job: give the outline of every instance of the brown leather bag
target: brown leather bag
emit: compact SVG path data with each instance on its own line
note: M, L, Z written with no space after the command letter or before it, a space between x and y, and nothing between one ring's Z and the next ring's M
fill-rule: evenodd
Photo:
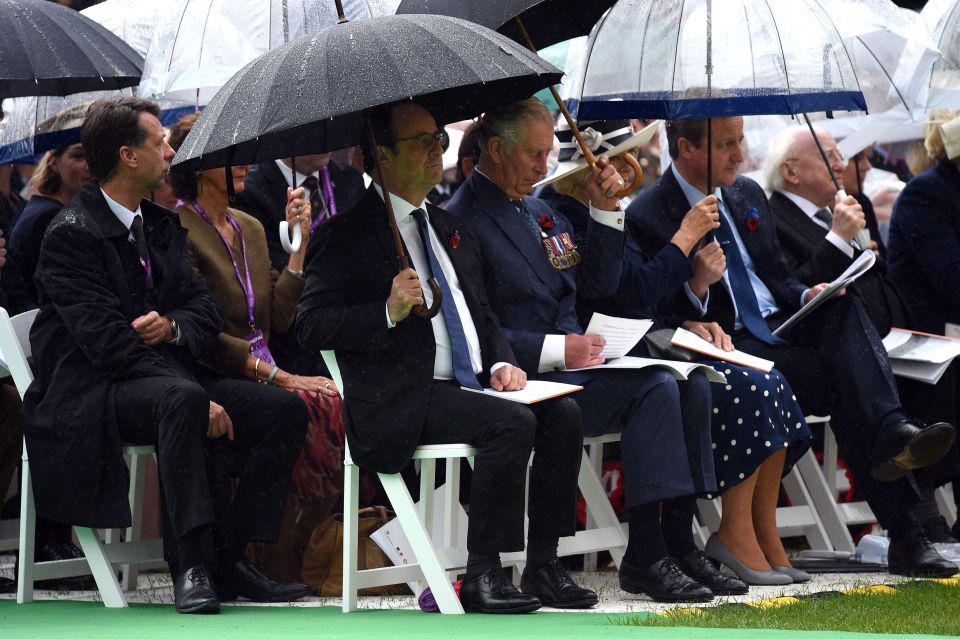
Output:
M341 596L343 576L343 543L344 537L343 514L336 514L324 521L314 529L303 556L301 579L323 597ZM358 570L393 566L392 562L369 536L387 522L395 515L382 506L362 508L358 512ZM360 590L360 595L394 595L411 594L405 583Z

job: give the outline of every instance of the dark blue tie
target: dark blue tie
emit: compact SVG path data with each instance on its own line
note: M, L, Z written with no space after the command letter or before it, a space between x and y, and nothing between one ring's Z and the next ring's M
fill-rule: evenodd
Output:
M722 244L727 260L727 273L729 282L740 319L746 329L755 337L769 344L783 344L787 343L772 333L761 314L756 295L750 280L746 266L741 255L732 230L729 225L726 216L721 213L720 218L720 226L714 232L717 240Z
M542 236L541 228L531 212L522 199L514 202L515 206L522 217L526 226L538 243L540 242Z
M467 342L464 331L452 292L432 246L429 235L428 224L425 213L422 209L415 209L412 214L417 223L420 236L429 261L433 277L437 279L442 291L442 316L450 338L451 343L453 372L458 382L463 386L479 390L482 388L474 374Z

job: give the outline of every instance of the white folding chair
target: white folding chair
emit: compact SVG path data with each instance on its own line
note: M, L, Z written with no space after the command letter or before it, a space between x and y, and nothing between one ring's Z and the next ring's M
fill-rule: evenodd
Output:
M344 527L342 611L351 612L357 610L357 594L360 589L416 581L424 582L429 586L441 613L462 615L464 611L450 581L464 568L462 549L453 548L459 539L455 506L458 502L458 481L459 459L474 457L476 450L466 444L420 445L412 458L421 461L421 498L419 508L415 504L400 474L377 473L381 483L413 552L416 563L358 571L358 537L359 469L350 456L349 447L345 447L344 490ZM434 468L437 459L446 459L447 481L443 492L446 508L442 546L438 549L425 524L432 521ZM342 395L346 392L334 351L323 351L323 358Z
M112 562L120 564L155 562L162 559L161 540L142 540L104 545L95 529L74 526L73 529L85 558L45 562L34 562L36 513L32 490L27 447L24 441L22 457L21 511L19 542L19 571L17 577L17 602L22 603L33 601L34 581L81 575L92 574L106 607L126 607L127 603L118 582ZM30 352L29 332L38 311L31 311L11 318L5 309L0 308L0 353L22 398L34 377L28 363ZM153 454L153 446L125 446L124 454L134 456ZM139 510L133 510L134 522L139 519Z
M954 494L950 483L938 488L935 492L935 496L939 511L943 515L946 520L948 525L952 525L958 519L958 504L955 503Z

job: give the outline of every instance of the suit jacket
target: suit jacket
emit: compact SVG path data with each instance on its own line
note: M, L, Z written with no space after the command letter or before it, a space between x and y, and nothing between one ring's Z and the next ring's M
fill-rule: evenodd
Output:
M795 276L809 286L831 281L841 274L862 251L857 252L850 258L826 239L827 231L812 220L793 201L777 191L770 198L770 207L776 221L777 235L786 258ZM898 292L888 277L883 259L878 257L877 264L850 287L860 295L881 336L886 335L892 326L904 327L908 325L906 308Z
M756 274L770 290L780 310L791 314L800 308L801 294L808 288L791 273L778 242L775 225L766 197L761 187L748 178L738 177L734 185L721 189L724 204L734 223L752 260ZM627 209L627 221L635 238L646 253L653 254L666 244L677 230L690 206L671 168L651 188L643 190ZM702 317L685 298L678 297L672 309L670 321L677 324L684 319L696 319L704 321L717 321L727 333L734 331L735 315L732 299L722 279L710 287L710 297L706 315ZM751 208L756 212L758 223L752 231L747 227L746 220ZM694 248L689 257L691 264L696 252ZM724 251L733 250L737 247L728 247Z
M385 304L399 266L384 203L372 186L358 205L324 224L306 270L307 282L297 311L296 334L302 347L316 355L326 349L335 349L344 384L344 419L351 456L362 467L380 472L397 473L405 466L419 443L432 391L435 354L435 339L431 323L412 314L388 330ZM497 362L517 363L484 294L476 244L461 223L443 210L427 204L429 220L438 238L460 237L456 249L450 241L444 244L460 283L479 337L483 366L480 379L486 386L490 367Z
M954 162L942 161L909 181L895 203L888 241L890 275L912 310L919 330L942 334L946 322L960 324L960 171Z
M25 206L9 234L7 263L3 273L4 285L8 292L11 304L10 312L14 314L37 308L37 291L34 278L44 234L51 221L64 206L58 201L42 195L35 195Z
M581 245L584 257L580 264L563 270L555 268L548 259L540 243L532 234L514 205L498 186L475 170L445 207L460 218L480 244L483 261L484 282L492 305L524 370L532 377L536 376L546 334L567 334L584 332L577 319L576 306L578 294L584 298L605 298L615 293L620 282L625 233L590 220L586 237L591 250ZM566 232L573 237L574 229L570 222L545 201L526 196L523 201L536 218L546 216L553 227L546 230L550 237Z
M269 161L255 166L249 173L245 181L245 190L237 195L235 207L251 215L259 220L265 229L271 264L279 272L283 271L289 259L280 242L278 228L279 223L286 220L285 213L288 183L274 161ZM362 176L354 170L331 161L328 165L338 213L348 210L362 198L365 190Z
M115 381L161 376L189 377L193 360L203 354L222 326L222 312L205 286L193 272L186 251L186 235L173 212L146 200L140 203L153 270L155 287L147 293L136 247L128 240L129 232L109 208L97 184L92 182L54 218L46 233L38 267L39 314L30 333L35 377L23 401L24 431L29 451L38 514L68 524L102 528L130 526L125 465L114 407ZM172 318L180 325L183 345L145 346L130 327L131 320L152 310Z

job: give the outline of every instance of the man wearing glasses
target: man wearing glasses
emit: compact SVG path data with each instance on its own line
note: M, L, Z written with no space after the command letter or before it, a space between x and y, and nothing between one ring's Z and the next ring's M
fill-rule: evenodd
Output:
M811 414L829 414L840 449L881 526L890 532L889 572L912 576L947 576L957 573L957 566L943 559L927 540L909 508L920 499L905 476L909 471L927 467L942 459L956 436L953 427L943 422L924 428L911 423L903 412L887 354L859 295L852 293L828 301L781 337L772 332L825 286L815 278L806 283L792 274L777 239L775 223L762 188L754 182L737 174L743 158L743 117L712 118L710 136L705 118L668 121L666 128L672 165L651 189L646 190L628 207L628 222L634 226L634 234L646 252L654 252L669 240L689 208L707 196L707 182L721 214L720 226L713 232L726 257L726 267L705 294L677 300L672 311L682 318L718 322L738 349L776 362L777 368L786 375L804 409Z
M365 168L375 181L356 207L326 223L306 271L307 283L299 304L296 333L303 348L315 354L324 349L334 349L343 375L345 425L351 456L361 467L392 474L404 469L419 444L467 443L478 449L471 486L467 568L459 596L466 611L522 614L546 605L580 608L591 607L599 600L594 592L579 587L567 576L556 557L558 538L574 534L578 466L581 455L582 431L579 407L565 396L528 406L464 390L485 387L509 391L523 389L527 379L491 310L483 289L475 246L459 221L424 200L442 175L442 153L450 140L427 110L411 101L378 108L370 116L378 146L364 149ZM524 550L525 479L532 449L537 451L530 475L527 563L546 567L534 593L517 591L500 566L499 553ZM401 236L413 268L399 271L376 161L381 165ZM411 313L415 305L434 303L432 291L420 283L434 277L442 293L441 311L430 320Z

